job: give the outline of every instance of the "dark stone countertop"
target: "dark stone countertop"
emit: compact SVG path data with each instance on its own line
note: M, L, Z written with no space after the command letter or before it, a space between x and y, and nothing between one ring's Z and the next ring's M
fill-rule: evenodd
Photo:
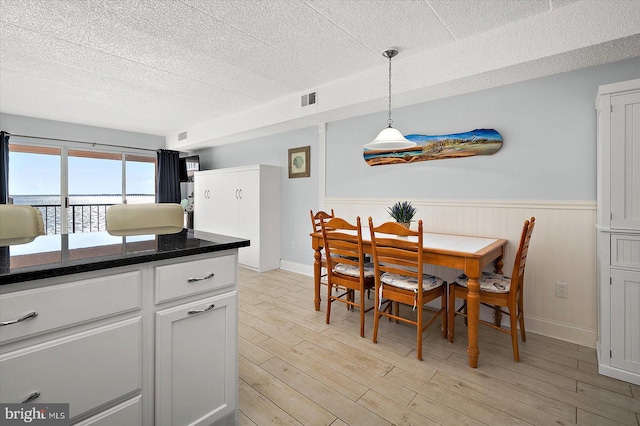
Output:
M249 246L250 240L201 232L184 229L179 233L160 235L115 236L105 232L46 235L37 237L32 241L24 244L4 245L0 244L0 285L73 274L149 262L213 252Z

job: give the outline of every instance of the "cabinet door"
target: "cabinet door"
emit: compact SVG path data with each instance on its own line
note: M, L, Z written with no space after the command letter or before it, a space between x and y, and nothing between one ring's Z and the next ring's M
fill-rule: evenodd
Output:
M613 96L611 100L612 109L611 116L611 206L612 213L611 228L640 229L640 95L640 91L630 94Z
M223 190L223 176L220 174L212 174L208 176L208 200L207 214L204 219L208 222L209 232L221 234L224 230L224 221L222 208Z
M259 268L260 256L260 229L261 225L260 220L260 175L259 170L252 170L238 173L239 193L239 219L238 236L242 238L249 239L251 242L249 247L244 247L239 250L239 263L248 266L255 268Z
M224 230L223 234L231 236L239 237L239 225L240 221L239 216L239 195L240 191L239 184L239 172L229 172L224 174L223 178L223 182L221 206L223 212L224 222Z
M208 210L209 206L208 197L208 175L195 174L194 179L194 229L202 231L208 232L208 220L205 219L209 216Z
M640 373L640 271L612 269L611 274L612 279L611 292L611 366L634 372Z
M176 426L189 425L209 425L237 410L237 292L234 291L220 295L156 312L156 425Z
M201 174L194 177L194 229L206 232L221 233L222 225L222 204L221 200L222 196L222 175L218 174Z

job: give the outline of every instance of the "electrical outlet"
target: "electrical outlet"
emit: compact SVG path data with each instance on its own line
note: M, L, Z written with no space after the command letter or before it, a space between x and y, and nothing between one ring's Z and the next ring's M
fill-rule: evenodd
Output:
M565 283L556 282L556 297L563 298L568 298L568 285Z
M296 244L294 240L292 240L291 243L291 249L294 250L296 249Z

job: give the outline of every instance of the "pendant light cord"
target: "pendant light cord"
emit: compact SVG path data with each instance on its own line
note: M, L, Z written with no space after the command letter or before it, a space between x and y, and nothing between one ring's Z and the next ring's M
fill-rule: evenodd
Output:
M392 121L391 114L391 93L392 95L391 81L392 77L391 72L391 60L392 58L390 54L389 59L389 81L388 112L388 127L392 127L393 119Z

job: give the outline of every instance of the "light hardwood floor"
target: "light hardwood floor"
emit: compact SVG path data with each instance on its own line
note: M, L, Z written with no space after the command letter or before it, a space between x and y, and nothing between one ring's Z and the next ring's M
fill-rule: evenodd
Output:
M372 312L366 315L365 338L359 337L359 313L348 312L342 304L333 304L331 324L325 324L325 296L321 312L314 311L312 278L279 270L258 274L239 268L239 400L241 425L429 425L504 425L523 424L546 425L619 425L640 426L640 387L597 374L596 350L530 333L527 342L520 345L521 363L514 363L509 336L486 327L480 329L480 357L478 369L467 367L466 346L466 331L461 318L456 321L456 340L452 345L439 335L439 321L427 329L422 363L415 358L415 329L407 325L381 321L377 345L371 342L373 325Z

